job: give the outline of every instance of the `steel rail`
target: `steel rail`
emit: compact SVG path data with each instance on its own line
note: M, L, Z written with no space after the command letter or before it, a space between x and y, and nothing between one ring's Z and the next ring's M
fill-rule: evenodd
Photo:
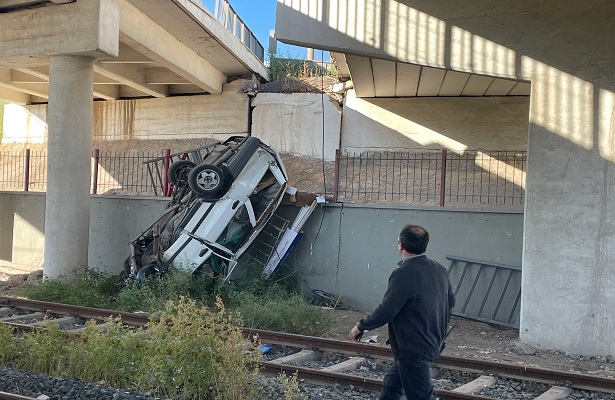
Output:
M556 370L483 360L442 355L436 359L434 366L443 369L450 369L463 370L470 372L494 374L505 378L522 379L554 385L566 381L570 387L577 389L596 391L607 393L615 393L615 379ZM389 347L352 342L326 338L316 337L254 329L242 328L244 335L250 338L257 338L263 343L282 345L310 349L356 355L360 354L382 359L393 359L392 353ZM142 326L146 324L149 318L149 314L138 314L70 305L0 296L0 306L9 306L32 311L44 311L61 314L72 314L87 319L104 319L114 316L121 317L123 322L129 325ZM18 329L28 330L27 324L6 323Z
M293 373L297 372L300 378L313 383L320 383L324 382L332 384L351 385L359 386L366 389L375 391L380 389L382 385L382 380L377 379L320 370L304 367L277 363L269 361L261 361L260 364L262 368L260 371L268 374Z
M503 378L522 379L553 385L562 385L562 381L567 381L565 386L569 386L573 388L578 389L608 393L615 393L615 378L602 377L536 367L525 366L491 361L471 359L449 356L440 356L435 363L437 368L464 370L483 373L491 373Z
M569 372L483 360L443 355L436 359L434 366L443 369L453 369L479 373L492 373L504 378L523 379L554 385L563 381L570 381L572 387L577 389L594 390L609 393L615 393L615 379L574 373ZM377 358L394 359L389 347L352 342L332 339L269 331L264 330L244 329L247 336L256 336L264 343L278 344L290 346L318 349L322 351L336 352L346 354L363 354Z
M21 299L12 297L0 296L0 306L9 307L13 307L26 310L48 312L59 314L75 315L85 319L103 320L112 317L120 317L125 325L142 326L148 322L149 314L132 313L88 307L71 305L34 300Z
M377 379L326 371L303 367L276 363L269 361L260 361L262 373L279 375L281 373L297 373L298 377L314 384L322 384L323 382L331 384L337 384L345 386L357 386L367 390L378 391L382 388L382 379ZM492 398L483 396L464 393L438 389L434 389L434 393L442 400L497 400Z
M0 392L0 400L36 400L36 398L23 396L16 394L4 392Z

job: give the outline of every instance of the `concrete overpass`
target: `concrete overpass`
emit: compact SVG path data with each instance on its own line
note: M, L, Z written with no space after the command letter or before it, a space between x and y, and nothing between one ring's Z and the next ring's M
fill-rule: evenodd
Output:
M615 347L615 281L615 184L615 55L607 50L615 45L615 28L612 23L615 3L598 0L579 2L551 0L540 2L529 0L468 0L461 5L451 0L278 0L275 31L278 41L332 51L343 74L352 80L358 97L475 96L504 96L530 94L528 122L529 139L524 231L523 272L520 338L527 343L579 354L613 354Z
M223 84L238 77L254 77L268 81L269 73L261 60L242 43L245 27L241 26L241 34L237 36L221 24L196 0L0 0L0 98L19 104L48 103L48 187L46 204L44 273L53 278L77 265L87 265L88 255L90 163L93 101L198 94L221 94Z

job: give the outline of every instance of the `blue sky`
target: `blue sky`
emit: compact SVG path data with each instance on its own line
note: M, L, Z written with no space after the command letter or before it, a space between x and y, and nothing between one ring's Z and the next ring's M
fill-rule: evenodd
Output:
M232 7L248 27L255 35L267 52L269 40L269 31L275 28L275 20L276 0L229 0ZM290 56L293 58L305 59L307 50L305 48L288 45L278 42L278 54L281 56ZM216 0L200 0L213 14L215 9ZM315 59L321 59L321 51L315 51ZM328 54L326 51L323 56L328 60Z

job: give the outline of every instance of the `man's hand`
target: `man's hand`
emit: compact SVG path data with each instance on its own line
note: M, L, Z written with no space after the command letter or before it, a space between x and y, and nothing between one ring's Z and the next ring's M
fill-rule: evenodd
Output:
M352 341L357 341L358 337L363 333L361 330L360 331L357 325L356 325L349 331L348 335L348 339Z

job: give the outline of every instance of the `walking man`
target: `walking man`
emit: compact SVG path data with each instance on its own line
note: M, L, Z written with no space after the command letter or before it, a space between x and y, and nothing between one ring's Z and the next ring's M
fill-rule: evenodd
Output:
M398 241L398 248L401 258L396 269L390 275L387 290L380 305L371 313L352 328L348 334L349 340L355 340L366 330L373 330L388 323L389 341L394 357L394 362L384 377L380 400L390 400L399 399L404 393L407 400L424 400L431 399L433 390L429 374L430 364L439 354L443 348L450 316L450 309L454 307L455 300L445 268L438 263L427 258L424 253L429 241L429 234L423 227L416 225L406 225L401 232Z

